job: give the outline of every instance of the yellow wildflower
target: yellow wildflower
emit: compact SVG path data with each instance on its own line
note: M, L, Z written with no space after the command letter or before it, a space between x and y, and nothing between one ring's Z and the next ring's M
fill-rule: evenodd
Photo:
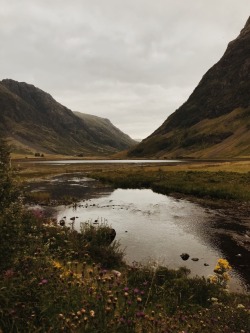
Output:
M231 268L231 266L230 266L228 261L225 259L220 259L219 258L218 263L217 265L221 268L225 269L226 270L230 270Z
M52 263L53 266L58 269L62 269L62 265L57 261L53 260Z

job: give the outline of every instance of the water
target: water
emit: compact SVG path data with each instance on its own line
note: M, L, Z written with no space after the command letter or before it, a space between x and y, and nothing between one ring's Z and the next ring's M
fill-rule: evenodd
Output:
M50 160L46 161L33 161L28 163L32 163L43 164L55 165L59 165L80 164L151 164L155 163L159 164L163 163L167 164L180 163L182 163L186 161L176 160L54 160L48 161Z
M207 276L213 273L213 269L218 259L224 257L222 252L214 242L213 225L216 216L212 210L205 209L196 204L191 203L186 200L181 200L155 193L151 190L147 189L117 189L112 192L103 192L98 196L83 200L79 202L76 208L69 206L65 207L61 206L57 208L57 217L58 221L66 216L66 222L69 225L71 217L76 217L75 224L75 229L80 230L80 225L87 221L91 223L107 223L117 231L116 240L119 240L122 250L124 247L126 253L125 258L128 263L137 262L147 263L154 262L176 269L182 266L188 267L191 271L191 275ZM242 282L238 273L234 270L232 274L231 287L233 291L242 290ZM183 253L187 253L191 256L187 261L183 261L180 256ZM192 261L192 258L198 258L198 261Z

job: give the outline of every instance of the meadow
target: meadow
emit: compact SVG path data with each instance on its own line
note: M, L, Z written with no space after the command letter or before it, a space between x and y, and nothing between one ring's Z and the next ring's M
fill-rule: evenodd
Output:
M0 332L90 332L114 332L140 333L145 332L186 333L205 332L241 333L248 332L250 327L249 295L235 294L228 291L227 285L230 278L230 262L220 257L212 275L208 278L189 277L189 272L184 266L177 270L171 270L156 263L146 266L136 263L131 266L126 265L118 242L108 242L109 226L104 224L96 227L86 223L80 232L64 226L60 226L53 220L44 216L40 210L28 211L24 208L18 185L27 180L50 176L57 173L79 171L106 181L112 182L115 186L134 187L151 187L163 193L179 193L202 197L215 198L216 189L222 188L219 197L236 201L249 200L249 175L247 171L239 172L212 170L185 170L177 169L186 167L138 167L132 166L118 167L97 166L94 171L92 166L25 166L16 164L17 176L9 166L8 154L5 147L1 147L0 180L1 184L0 199L0 277ZM240 188L244 188L246 193L240 194Z

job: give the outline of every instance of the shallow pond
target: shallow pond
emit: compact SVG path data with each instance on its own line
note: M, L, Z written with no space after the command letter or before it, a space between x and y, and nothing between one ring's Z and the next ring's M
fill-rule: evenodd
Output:
M26 189L27 192L49 192L55 202L66 195L78 198L77 206L42 207L46 213L55 217L58 222L64 217L67 224L70 225L70 218L75 217L75 229L80 230L81 223L89 222L96 225L106 223L116 230L116 239L120 242L121 248L125 250L125 258L128 263L139 262L146 263L150 262L174 268L185 266L190 269L192 275L207 276L213 273L214 266L219 258L226 258L232 264L233 268L231 283L231 289L235 291L244 289L249 284L248 265L249 252L243 253L232 240L223 233L221 215L216 211L202 207L183 199L179 199L155 193L149 189L114 189L95 180L85 177L80 173L65 174L49 179L29 184ZM190 256L187 261L183 261L179 255L187 252ZM242 257L237 257L237 253L242 253ZM195 262L191 259L200 259ZM240 227L236 224L235 229ZM223 219L228 218L223 215Z
M116 239L120 242L121 248L125 250L125 258L130 264L134 261L145 263L152 262L165 265L171 268L177 268L184 265L190 269L192 275L207 276L213 273L213 269L218 259L224 256L214 236L214 226L217 217L213 210L207 209L183 199L179 199L155 193L149 189L113 189L103 187L99 182L83 177L71 177L67 176L63 178L58 177L51 181L40 184L40 190L50 187L55 190L63 184L66 191L77 191L78 195L82 192L81 199L76 206L58 206L55 210L55 216L59 222L64 217L67 224L71 223L70 218L75 217L75 229L80 230L81 223L89 222L97 225L105 222L116 230ZM231 288L236 291L244 288L240 274L233 270L231 284ZM191 256L187 261L183 261L180 256L183 253L187 253ZM200 259L195 261L191 259Z

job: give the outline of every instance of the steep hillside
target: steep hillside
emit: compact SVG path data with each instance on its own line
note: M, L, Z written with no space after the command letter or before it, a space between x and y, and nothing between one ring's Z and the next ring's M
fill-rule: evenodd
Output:
M89 129L99 134L102 138L102 140L105 144L110 145L114 144L114 141L116 141L117 147L121 150L127 149L128 147L135 146L137 142L131 139L128 135L123 133L123 132L113 125L109 119L103 118L96 116L84 113L79 112L75 112L73 113L81 119L82 119Z
M0 81L0 130L13 144L16 150L27 151L39 151L45 153L50 153L91 155L105 155L113 153L132 146L133 140L127 140L126 144L123 139L120 142L116 135L113 139L111 132L109 139L107 134L103 137L101 132L89 127L88 123L78 117L70 110L53 99L51 95L27 83L7 79Z
M134 149L130 150L130 156L186 157L212 158L229 157L250 156L250 45L250 17L238 37L234 41L230 42L224 55L204 76L196 88L187 101L166 120L157 130Z

